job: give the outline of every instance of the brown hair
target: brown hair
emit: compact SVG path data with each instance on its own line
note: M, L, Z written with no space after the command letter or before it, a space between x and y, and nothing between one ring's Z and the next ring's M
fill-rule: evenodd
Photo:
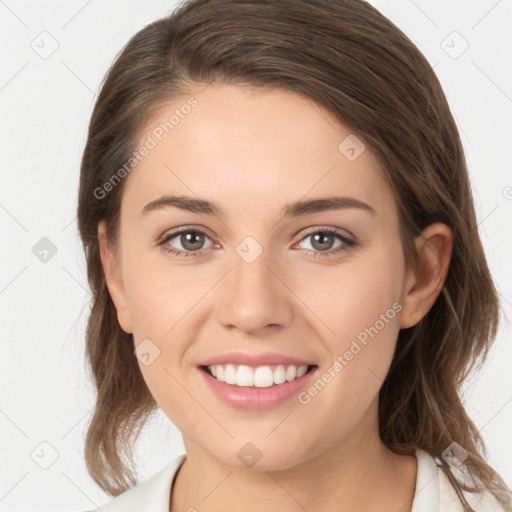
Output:
M96 406L86 436L85 458L90 475L109 495L118 495L137 482L126 462L133 466L132 447L150 414L158 407L142 377L134 351L133 336L121 330L107 287L100 259L97 227L100 220L107 220L108 238L115 244L125 177L102 197L96 192L132 157L143 128L164 103L211 83L226 83L266 89L277 88L295 92L321 105L373 150L383 166L398 205L404 254L408 268L417 268L418 260L414 238L432 222L443 222L453 230L453 248L447 280L434 305L418 324L400 331L392 365L379 394L379 426L382 442L397 454L413 454L418 447L438 458L467 511L472 511L461 491L490 490L503 505L511 506L510 489L484 459L487 455L485 443L461 402L459 390L468 373L482 364L498 331L499 301L479 236L464 153L459 134L441 85L429 63L402 31L364 0L189 0L166 17L143 28L125 45L107 74L93 112L81 166L78 221L87 259L88 278L94 298L86 332L86 355L97 392ZM476 479L473 486L457 481L441 454L454 440L469 453L463 467Z

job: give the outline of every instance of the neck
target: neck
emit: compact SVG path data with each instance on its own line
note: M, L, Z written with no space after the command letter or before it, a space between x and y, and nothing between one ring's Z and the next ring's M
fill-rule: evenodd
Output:
M242 510L249 512L265 510L269 512L325 511L350 512L384 512L391 511L410 512L415 491L417 463L415 455L398 455L389 450L381 441L375 428L362 428L359 424L350 435L318 454L286 470L270 471L256 471L252 469L240 469L225 465L199 446L185 439L187 457L175 478L170 501L170 512L212 512L220 510L231 512Z

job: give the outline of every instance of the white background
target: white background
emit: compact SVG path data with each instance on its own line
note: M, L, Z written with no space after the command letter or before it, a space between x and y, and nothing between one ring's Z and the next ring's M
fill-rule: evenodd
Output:
M83 439L95 397L84 372L84 332L89 300L84 259L78 237L75 217L80 160L90 115L101 80L118 51L144 25L168 13L176 3L162 0L129 1L123 0L37 1L1 0L0 9L1 65L0 69L1 147L0 225L1 229L0 300L1 351L0 364L0 511L74 511L91 509L110 500L88 476L83 459ZM512 381L510 368L512 361L511 327L504 315L510 317L512 306L511 238L512 198L511 148L512 88L512 2L508 0L449 1L375 0L371 2L406 33L425 55L440 78L460 130L469 164L482 240L502 300L503 314L498 339L484 370L465 385L466 406L488 445L490 462L502 475L512 487ZM142 481L184 450L179 432L160 411L142 435L137 451L138 473ZM32 253L33 246L47 236L58 250L45 264ZM32 47L49 50L52 44L59 47L47 58L42 58ZM47 470L37 464L49 463L54 452L58 457ZM453 58L463 49L464 39L470 47L457 58Z

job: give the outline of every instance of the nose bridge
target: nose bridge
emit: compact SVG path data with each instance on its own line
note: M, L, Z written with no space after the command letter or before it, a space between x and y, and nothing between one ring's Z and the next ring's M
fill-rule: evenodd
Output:
M232 269L224 283L218 311L219 321L226 326L228 325L235 326L244 331L256 331L270 324L282 325L287 324L291 319L292 309L286 287L275 275L280 267L273 257L270 248L264 248L253 236L248 236L236 247L232 255Z

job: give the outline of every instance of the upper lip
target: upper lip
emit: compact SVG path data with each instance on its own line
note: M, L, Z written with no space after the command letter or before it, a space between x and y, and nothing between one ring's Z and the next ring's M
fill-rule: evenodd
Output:
M276 365L280 364L301 366L306 365L313 365L313 363L309 361L295 357L289 356L282 354L268 352L257 354L245 352L228 352L207 359L200 363L200 366L207 366L227 364L231 363L234 364L252 366Z

